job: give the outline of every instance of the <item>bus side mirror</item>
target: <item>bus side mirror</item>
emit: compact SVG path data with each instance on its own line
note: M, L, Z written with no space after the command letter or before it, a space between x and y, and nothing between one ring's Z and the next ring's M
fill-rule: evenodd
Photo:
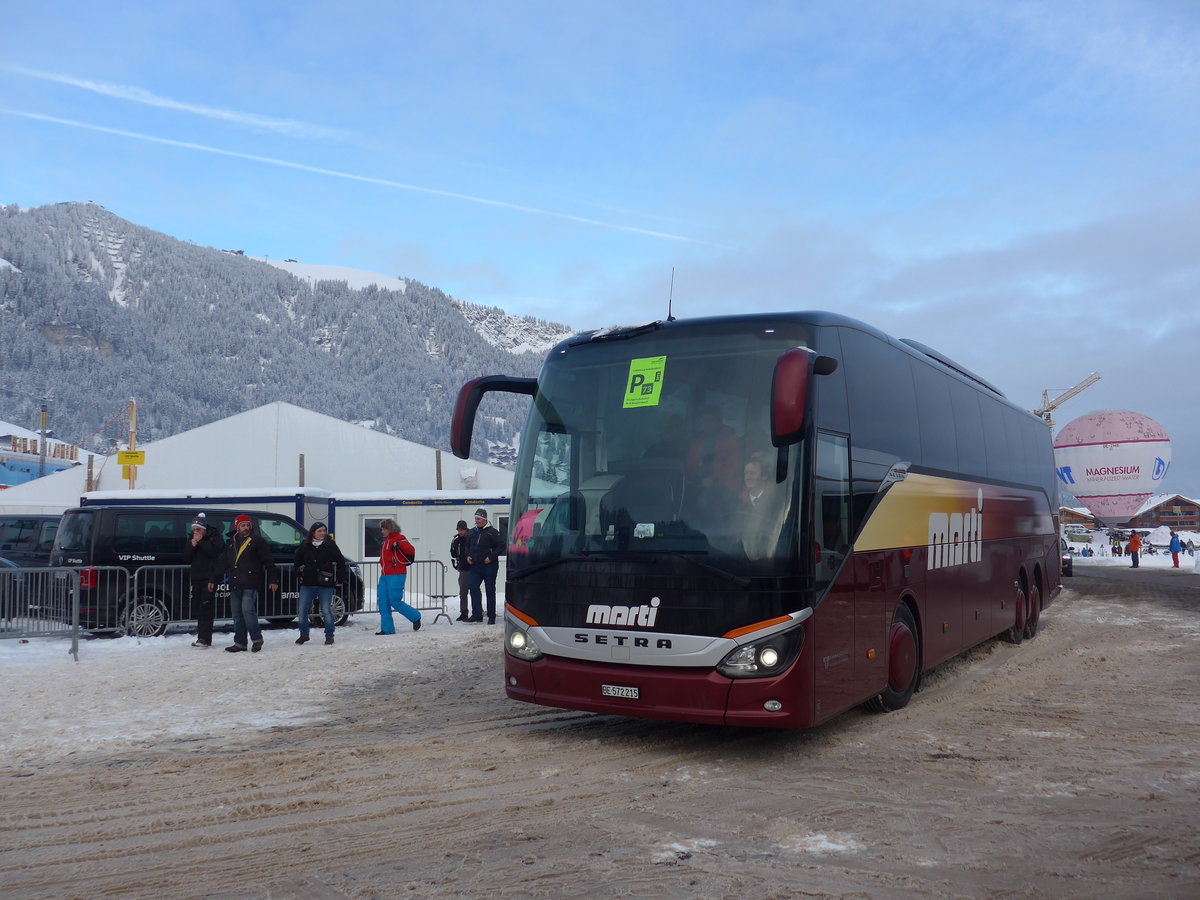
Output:
M831 357L819 356L811 349L796 347L784 352L777 361L772 382L771 419L772 441L774 447L787 446L796 442L802 437L808 407L810 375L830 375L837 367L837 361Z
M476 412L484 394L490 391L500 391L534 396L537 386L536 379L496 375L478 378L468 382L461 388L456 401L451 424L450 439L451 450L456 457L463 459L469 458Z

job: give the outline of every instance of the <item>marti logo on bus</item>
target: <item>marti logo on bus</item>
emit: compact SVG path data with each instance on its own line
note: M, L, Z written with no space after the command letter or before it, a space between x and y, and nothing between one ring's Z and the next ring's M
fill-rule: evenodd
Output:
M928 554L927 569L948 568L982 561L983 492L981 488L977 492L976 506L965 512L931 512L928 518Z
M649 604L635 607L598 605L590 605L587 611L586 624L613 625L623 625L629 627L654 627L661 602L660 598L654 596Z

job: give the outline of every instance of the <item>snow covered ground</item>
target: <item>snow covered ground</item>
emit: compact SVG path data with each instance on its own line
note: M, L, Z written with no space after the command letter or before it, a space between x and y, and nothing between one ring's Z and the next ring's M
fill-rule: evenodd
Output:
M1106 531L1091 532L1090 546L1095 555L1087 557L1078 555L1085 543L1070 540L1071 535L1067 535L1068 545L1076 553L1074 565L1078 566L1115 565L1130 566L1130 561L1127 556L1113 557L1111 553L1112 540L1108 537ZM1172 556L1166 549L1170 540L1170 528L1161 525L1143 538L1143 548L1148 544L1156 548L1154 553L1143 551L1139 557L1139 566L1163 568L1172 567ZM1179 531L1178 535L1185 548L1189 539L1197 549L1197 556L1188 556L1186 550L1180 554L1180 569L1195 570L1200 560L1200 532Z
M190 647L195 634L182 631L157 638L103 638L81 641L77 662L69 655L70 641L64 638L0 639L0 678L9 688L5 730L0 739L0 755L12 763L31 756L40 759L190 740L309 721L328 715L343 690L379 679L401 679L436 667L439 658L482 642L494 642L498 661L501 652L502 626L436 622L426 613L422 630L414 633L406 621L397 616L397 635L376 637L380 621L375 614L358 615L336 631L335 646L324 646L322 629L314 629L310 643L298 647L296 629L264 629L265 648L259 653L227 653L221 648L232 643L232 632L217 632L210 650ZM153 704L131 703L129 698L155 696Z

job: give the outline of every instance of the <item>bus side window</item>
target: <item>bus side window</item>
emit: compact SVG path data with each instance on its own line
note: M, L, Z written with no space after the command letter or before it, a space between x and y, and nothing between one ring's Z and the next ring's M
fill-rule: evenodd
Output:
M818 432L816 457L814 471L814 511L813 538L816 557L816 583L818 587L826 585L831 581L848 551L850 539L850 481L848 443L844 436Z

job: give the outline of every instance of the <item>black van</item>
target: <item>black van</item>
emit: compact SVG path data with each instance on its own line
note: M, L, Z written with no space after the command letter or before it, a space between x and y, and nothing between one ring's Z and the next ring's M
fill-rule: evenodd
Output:
M44 567L49 565L49 559L60 517L43 515L1 515L0 520L0 557L8 559L22 567Z
M80 568L80 624L87 631L116 631L139 636L162 635L170 622L192 620L189 575L183 555L192 522L202 511L210 528L216 529L228 544L239 510L91 505L68 510L63 514L50 557L50 565ZM260 593L259 616L280 624L294 620L299 587L292 573L295 552L307 533L294 519L275 513L247 511L253 522L253 534L266 542L279 569L279 590L271 593L265 583ZM361 609L363 590L357 567L352 566L348 582L334 598L334 612L338 625L345 624L349 612ZM216 592L216 620L231 619L228 585L222 584Z

